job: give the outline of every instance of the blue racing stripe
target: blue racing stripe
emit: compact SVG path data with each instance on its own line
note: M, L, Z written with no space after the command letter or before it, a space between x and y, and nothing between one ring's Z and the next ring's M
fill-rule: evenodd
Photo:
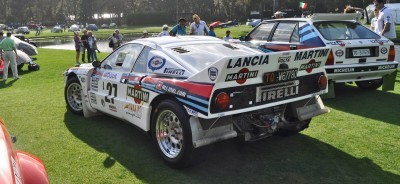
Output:
M191 99L198 102L203 103L203 104L208 105L209 101L200 99L195 97L191 95L187 95L187 98Z
M208 108L203 107L196 104L192 102L185 100L181 98L176 98L183 103L195 108L201 110L199 111L203 111L203 114L207 115L208 109Z

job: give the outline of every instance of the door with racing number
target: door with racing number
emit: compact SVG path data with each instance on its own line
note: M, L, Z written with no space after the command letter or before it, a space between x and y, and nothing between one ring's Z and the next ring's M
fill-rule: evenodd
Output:
M93 73L90 83L90 89L89 93L90 97L90 102L91 106L103 112L120 118L124 118L123 110L126 103L127 89L127 79L129 75L136 60L143 48L143 45L135 44L126 44L115 51L102 61L101 68L97 68Z

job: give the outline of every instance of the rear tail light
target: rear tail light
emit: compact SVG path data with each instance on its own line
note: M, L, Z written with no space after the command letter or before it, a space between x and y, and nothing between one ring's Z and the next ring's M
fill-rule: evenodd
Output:
M226 110L228 108L229 104L230 98L228 94L224 92L222 92L218 94L216 98L215 103L218 108L222 110Z
M326 89L328 82L328 80L326 76L325 75L321 75L318 80L318 84L320 89L322 90Z
M393 45L391 46L390 46L388 58L388 62L393 62L395 59L395 50Z
M326 65L334 65L334 56L332 50L331 50L328 56L326 63Z

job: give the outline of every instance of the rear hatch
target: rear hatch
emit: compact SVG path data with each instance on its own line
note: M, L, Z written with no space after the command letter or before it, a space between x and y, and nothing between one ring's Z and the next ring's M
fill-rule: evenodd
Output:
M208 116L209 118L246 112L265 108L288 103L304 99L327 92L327 80L324 66L331 48L325 47L315 49L307 49L303 50L271 53L257 54L227 57L221 59L188 79L188 81L204 83L214 83L214 86L209 103Z

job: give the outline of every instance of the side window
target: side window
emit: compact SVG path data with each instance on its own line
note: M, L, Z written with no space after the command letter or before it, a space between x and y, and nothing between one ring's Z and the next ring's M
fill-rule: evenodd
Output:
M285 42L289 42L291 38L293 32L297 24L297 22L280 22L277 27L273 35L272 40L273 41Z
M250 35L250 39L253 40L261 40L268 41L268 39L270 35L272 29L275 24L274 22L269 22L267 23L263 23L254 30Z
M293 43L293 42L298 43L300 42L299 33L299 26L297 23L291 37L290 42Z
M143 45L135 44L126 44L111 54L107 59L103 61L102 66L103 68L108 69L116 70L131 71L132 67L142 50L144 46Z
M147 66L148 56L151 49L150 47L145 47L137 60L134 66L133 71L133 72L138 73L146 73L147 71Z

